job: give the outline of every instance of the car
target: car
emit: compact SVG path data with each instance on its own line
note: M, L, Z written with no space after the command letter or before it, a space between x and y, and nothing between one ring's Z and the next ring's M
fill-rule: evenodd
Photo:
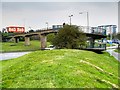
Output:
M51 50L55 49L55 46L53 45L48 45L50 46L44 49L47 50Z
M120 40L117 40L116 43L119 44L120 44Z
M114 39L113 38L112 43L120 44L120 40L118 39Z
M107 40L107 43L111 42L109 41L111 40Z

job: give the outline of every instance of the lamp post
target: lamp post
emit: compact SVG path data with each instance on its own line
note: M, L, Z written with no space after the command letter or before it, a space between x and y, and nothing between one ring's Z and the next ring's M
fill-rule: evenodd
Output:
M73 15L68 16L70 17L70 27L71 25L71 18Z
M87 29L89 33L89 13L87 12L81 12L78 14L81 14L86 13L87 15Z

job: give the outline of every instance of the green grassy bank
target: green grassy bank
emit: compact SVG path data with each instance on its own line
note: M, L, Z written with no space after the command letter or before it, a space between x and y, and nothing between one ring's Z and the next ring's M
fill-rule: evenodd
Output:
M116 52L120 53L120 49L115 49L117 50L113 50Z
M112 57L110 57L108 53L104 52L103 54L98 54L93 52L81 50L60 49L62 50L54 50L36 51L18 58L4 61L0 61L0 65L2 62L2 86L0 87L7 88L118 88L118 80L120 80L120 77L118 77L118 65L120 65L120 63Z
M2 47L1 53L2 52L6 52L19 51L25 51L38 50L40 49L40 41L38 40L32 40L34 41L30 41L30 45L29 46L25 46L24 41L18 42L20 43L7 42L3 42L1 43ZM49 42L48 41L47 45L51 44Z

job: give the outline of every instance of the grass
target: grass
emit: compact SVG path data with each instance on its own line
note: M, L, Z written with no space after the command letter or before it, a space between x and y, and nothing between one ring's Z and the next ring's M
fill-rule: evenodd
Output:
M108 43L107 42L106 47L110 47L112 45Z
M6 52L19 51L25 51L38 50L40 49L40 41L38 40L34 40L29 42L32 43L28 46L25 46L23 41L19 42L20 43L6 42L2 42L2 48L1 52ZM48 41L47 45L51 44L49 42Z
M110 44L108 43L107 42L106 47L110 47L112 45ZM116 46L115 45L113 42L112 46Z
M120 53L120 49L115 49L117 50L113 50L116 52Z
M33 52L18 58L4 61L0 61L0 65L2 62L2 88L118 88L118 80L120 80L120 78L118 75L118 65L120 65L120 64L115 58L110 56L109 54L105 52L102 54L98 54L93 52L81 50L62 49L60 50L53 50L37 51Z

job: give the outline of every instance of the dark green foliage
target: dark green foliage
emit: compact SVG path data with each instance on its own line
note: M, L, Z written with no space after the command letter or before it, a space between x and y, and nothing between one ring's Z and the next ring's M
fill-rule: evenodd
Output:
M112 36L113 39L116 39L116 33L113 33Z
M8 37L13 35L13 33L9 33L5 32L6 33L2 33L2 41L5 42L9 40L10 38Z
M29 29L29 32L33 32L35 31L31 29L30 31Z
M83 34L84 33L80 30L79 29L77 26L72 26L66 25L62 28L61 28L53 41L53 45L54 45L58 48L70 48L71 49L80 48L80 46L84 46L86 41L86 36L87 35Z
M120 31L118 34L117 32L116 38L120 40Z
M20 37L19 40L20 41L25 41L24 37Z
M55 34L51 33L52 34L48 34L47 37L47 41L51 43L52 45L53 41L54 37L55 39Z
M116 33L113 33L112 35L112 39L114 39L118 38L117 37ZM107 37L108 41L109 40L111 39L111 34L108 34Z

